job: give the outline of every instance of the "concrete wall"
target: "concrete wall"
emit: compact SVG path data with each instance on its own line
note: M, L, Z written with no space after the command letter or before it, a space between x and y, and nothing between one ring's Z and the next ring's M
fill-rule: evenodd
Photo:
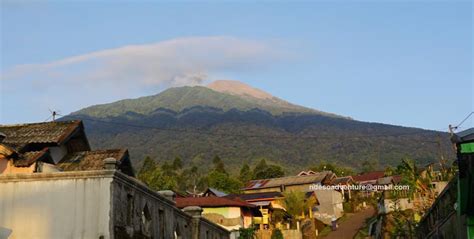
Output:
M112 178L97 177L95 173L56 173L54 174L16 174L0 176L0 226L4 233L3 238L14 239L22 239L29 238L33 239L78 238L110 238L109 230L110 188Z
M401 198L397 200L389 199L384 199L383 204L379 203L378 207L379 214L384 214L389 213L395 210L395 209L404 210L410 209L414 208L413 201L408 198Z
M229 239L229 232L199 215L192 216L176 208L173 202L153 191L137 180L114 170L103 170L101 171L92 171L16 174L0 175L0 239L89 239L146 239L150 238L159 239L196 239L200 238L213 239Z
M202 216L213 222L222 226L228 230L237 230L244 226L244 222L242 213L240 207L222 207L218 208L203 208ZM250 220L251 222L251 217Z

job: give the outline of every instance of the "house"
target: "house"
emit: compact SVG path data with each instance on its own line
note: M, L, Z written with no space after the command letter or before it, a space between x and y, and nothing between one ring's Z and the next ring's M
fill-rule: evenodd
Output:
M351 199L351 190L348 186L346 191L343 186L347 186L355 184L354 183L352 176L346 176L344 177L338 177L333 179L330 184L332 185L336 185L341 186L340 189L341 192L343 197L343 200L347 201Z
M252 226L254 216L259 216L261 215L256 206L241 200L222 197L209 196L207 197L192 197L176 198L176 206L179 208L184 208L192 206L197 206L201 207L203 211L202 214L205 218L219 225L230 231L234 230L238 230L241 228L248 228Z
M265 192L261 193L241 194L230 194L226 196L226 198L237 199L245 201L250 204L255 205L261 213L261 216L254 216L253 220L253 224L257 227L262 229L265 228L270 228L271 220L273 212L277 210L281 211L286 214L286 209L282 206L280 200L284 199L283 198L283 194L280 192Z
M151 190L138 180L123 173L118 168L117 161L107 160L106 168L101 170L56 172L4 174L0 175L0 207L2 211L0 215L0 238L16 239L31 238L39 239L60 238L100 238L104 239L121 238L125 239L140 238L144 239L159 238L194 239L205 238L228 239L230 235L228 231L203 217L201 207L191 207L178 209L168 195Z
M0 125L0 209L0 238L16 239L31 238L41 239L58 238L95 238L104 239L119 238L128 239L137 238L146 239L157 238L196 239L203 238L228 239L230 235L229 231L203 217L201 207L186 207L182 209L177 208L174 193L169 191L159 192L152 190L134 177L133 169L127 149L91 150L81 121L65 121L15 125Z
M352 177L354 181L355 182L359 184L370 184L375 185L377 181L377 179L385 177L385 172L383 171L374 171L372 172L368 172L357 175L352 176Z
M255 180L249 181L243 190L245 194L272 192L299 191L306 192L314 192L319 205L314 208L311 213L317 219L327 224L330 224L332 218L340 218L343 214L343 192L330 189L317 189L316 185L330 185L333 180L337 178L335 174L329 171L322 172L318 172L313 174L297 176L292 176L277 178Z
M206 197L212 196L219 197L223 197L229 195L226 193L221 191L214 188L209 188L201 194L203 195L201 196Z
M30 173L49 172L67 171L88 170L99 170L104 168L104 159L112 157L120 162L119 169L129 176L134 176L127 150L123 149L105 150L91 150L84 128L82 121L78 120L62 121L9 125L0 125L0 131L3 136L0 145L0 174Z
M242 190L243 190L245 194L250 193L268 192L272 192L297 191L301 191L305 192L312 191L312 186L317 185L329 185L330 183L336 176L335 174L329 171L319 172L314 174L298 176L290 176L286 177L265 179L257 180L252 180L248 182Z

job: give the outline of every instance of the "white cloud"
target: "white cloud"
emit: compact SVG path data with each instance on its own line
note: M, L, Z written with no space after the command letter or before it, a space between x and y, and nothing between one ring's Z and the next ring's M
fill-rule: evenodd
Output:
M171 86L196 85L213 78L214 74L242 72L256 70L286 57L270 42L250 40L224 36L213 36L211 37L196 37L178 38L151 44L137 45L130 45L118 48L98 51L40 64L31 64L19 65L2 72L3 91L18 93L6 95L6 101L29 103L39 103L44 102L45 108L52 107L58 107L65 111L73 111L89 105L149 94Z
M169 86L192 84L200 83L201 77L217 71L234 71L245 70L266 63L278 57L278 53L268 44L264 42L246 40L230 37L199 37L179 38L152 44L138 45L131 45L118 48L99 51L67 58L43 64L30 64L17 66L5 73L3 79L29 78L33 80L47 80L60 79L64 85L68 81L94 81L139 84L146 87L150 85Z

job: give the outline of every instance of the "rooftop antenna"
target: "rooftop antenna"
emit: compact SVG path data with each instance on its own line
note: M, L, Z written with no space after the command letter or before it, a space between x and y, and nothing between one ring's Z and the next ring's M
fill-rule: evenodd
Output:
M52 119L53 122L55 122L57 116L63 116L59 113L61 112L57 110L53 110L49 109L51 115L45 120L45 122L51 119Z

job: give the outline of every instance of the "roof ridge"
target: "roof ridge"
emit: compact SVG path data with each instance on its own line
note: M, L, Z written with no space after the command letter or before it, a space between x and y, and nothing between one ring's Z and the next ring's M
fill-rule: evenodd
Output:
M300 178L305 177L316 176L324 173L328 174L326 173L333 173L330 171L324 171L320 172L316 172L315 174L305 175L299 175L301 176L296 175L286 176L284 177L272 178L259 179L251 180L252 181L271 180L281 179L292 178Z
M28 123L10 124L0 124L0 127L13 127L28 126L32 125L49 124L62 124L77 123L82 121L80 120L69 120L67 121L57 121L39 122Z

